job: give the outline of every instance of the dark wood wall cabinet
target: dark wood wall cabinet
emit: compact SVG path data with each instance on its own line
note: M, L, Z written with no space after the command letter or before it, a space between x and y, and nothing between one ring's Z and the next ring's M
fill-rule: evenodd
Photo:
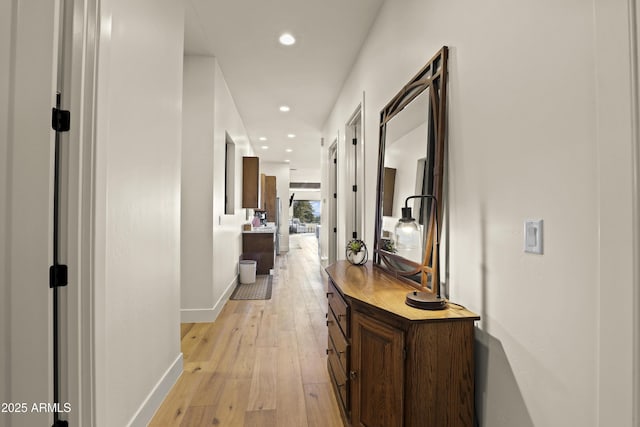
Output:
M441 311L424 311L407 306L404 302L407 293L416 289L399 281L386 272L370 263L360 266L355 266L345 261L339 261L326 269L329 277L327 290L328 304L327 322L328 328L328 368L334 391L346 425L373 427L474 427L474 323L480 316L454 304Z
M393 216L393 207L394 201L395 185L396 169L392 168L384 167L383 184L383 216Z
M276 222L276 200L277 192L276 181L276 177L267 175L264 178L264 183L262 195L262 209L266 211L266 218L267 222Z
M259 157L243 157L243 167L242 174L243 178L242 185L242 208L259 208Z

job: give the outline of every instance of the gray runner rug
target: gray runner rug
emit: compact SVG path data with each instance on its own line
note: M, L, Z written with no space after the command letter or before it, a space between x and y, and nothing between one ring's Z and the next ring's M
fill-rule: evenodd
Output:
M272 290L272 275L256 275L256 282L251 284L238 284L230 298L233 300L266 300L271 298Z

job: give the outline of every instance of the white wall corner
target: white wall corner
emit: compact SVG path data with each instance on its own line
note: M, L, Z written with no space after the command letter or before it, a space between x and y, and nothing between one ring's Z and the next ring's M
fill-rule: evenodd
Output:
M234 290L238 282L238 276L236 275L235 277L227 287L224 292L214 305L210 308L196 309L181 309L181 323L203 323L215 321Z
M150 393L127 425L129 427L142 427L147 426L177 380L180 376L183 370L183 355L181 352Z
M595 0L595 47L596 67L599 224L599 283L600 291L599 310L597 415L599 426L617 425L638 426L638 362L638 358L637 274L638 270L637 249L638 245L637 212L638 193L636 164L638 139L637 94L637 19L634 0L611 3L605 0Z

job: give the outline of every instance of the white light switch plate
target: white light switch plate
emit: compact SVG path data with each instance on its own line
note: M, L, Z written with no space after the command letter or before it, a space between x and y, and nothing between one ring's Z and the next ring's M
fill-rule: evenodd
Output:
M543 220L526 220L524 227L524 251L528 253L541 254L543 253Z

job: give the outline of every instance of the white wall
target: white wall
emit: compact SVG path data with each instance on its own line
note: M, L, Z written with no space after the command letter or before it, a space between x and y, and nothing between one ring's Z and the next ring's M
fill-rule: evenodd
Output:
M183 139L182 251L181 321L186 322L203 322L215 320L235 285L237 278L237 266L241 250L241 235L242 225L247 219L247 211L241 207L242 157L253 155L244 126L236 108L217 61L214 57L185 55L184 60ZM227 132L235 144L235 208L233 216L224 213L225 181L225 145Z
M182 362L179 344L180 274L180 183L183 32L183 3L175 0L146 0L131 2L104 0L101 4L101 26L98 74L95 218L95 300L96 426L144 425L181 371Z
M214 89L215 61L214 57L196 56L184 56L184 65L182 151L181 218L181 305L183 321L189 321L184 318L188 311L205 309L213 307L213 211L213 153L214 115Z
M321 170L317 168L296 168L291 170L290 171L290 182L321 182Z
M289 213L288 204L290 195L289 191L290 179L290 168L288 163L274 162L260 162L260 173L263 174L276 177L276 191L277 195L280 199L281 206L280 231L281 236L279 245L281 253L289 251L289 230L288 226L290 217Z
M630 426L628 385L630 376L629 347L613 333L614 325L623 325L624 338L628 336L632 319L626 310L608 320L618 300L609 297L607 277L599 278L600 246L598 232L604 220L617 231L609 245L620 242L617 232L631 224L616 208L624 209L631 192L626 192L603 217L599 216L599 187L603 172L609 176L602 191L629 187L631 162L616 165L626 173L617 173L613 161L630 147L628 135L609 133L616 143L597 133L599 127L616 124L614 116L602 116L594 89L597 79L611 83L610 70L628 66L628 41L623 38L627 25L624 2L602 5L607 12L596 10L596 21L606 14L605 28L617 28L615 43L603 43L612 62L599 63L596 55L593 3L540 1L511 2L498 0L474 4L439 0L430 2L410 1L385 3L330 116L322 137L332 142L365 91L366 182L376 183L378 112L443 44L450 47L448 139L450 262L449 281L452 299L482 315L477 335L477 407L481 426L512 426L613 425ZM545 253L541 256L523 254L523 220L530 218L544 218ZM631 117L629 104L622 94L613 94L606 105L616 105L622 110L617 116ZM627 276L631 261L624 258L618 266L625 272L617 283L627 296L631 283ZM375 210L375 184L365 188L365 209ZM373 215L366 217L365 240L373 246ZM614 89L629 93L629 77L617 79ZM597 156L611 147L615 150L606 164L599 164ZM608 347L600 350L601 326L606 326ZM621 397L611 392L617 383L625 392ZM615 362L603 370L601 358ZM600 413L608 416L597 423Z
M213 216L214 220L213 237L214 248L213 269L214 280L213 284L216 315L221 309L237 282L238 264L242 246L241 238L242 226L248 220L248 210L241 208L242 178L242 157L254 155L243 123L238 112L219 65L216 60L214 81L215 85L214 126L213 144L214 154L213 177ZM225 151L226 133L234 140L236 150L235 161L235 210L233 215L225 215L224 202L225 188Z

